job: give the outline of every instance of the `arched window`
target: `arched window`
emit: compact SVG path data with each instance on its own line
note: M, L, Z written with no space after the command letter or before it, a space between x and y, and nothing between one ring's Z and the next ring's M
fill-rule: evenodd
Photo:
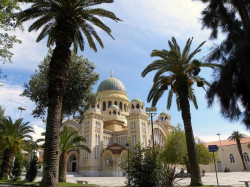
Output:
M122 103L120 101L119 106L120 110L122 110Z
M115 105L117 106L117 101L115 101L114 104Z
M118 115L120 115L120 112L118 112Z
M139 109L140 107L140 106L137 102L136 108Z
M126 104L124 104L124 110L126 113Z
M111 115L111 111L109 111L109 115Z
M249 162L249 158L248 153L244 152L243 156L244 158L244 160L245 162Z
M113 114L116 115L116 111L114 110L113 109Z
M112 104L112 102L110 101L108 101L108 106L109 108Z
M106 103L107 102L103 101L103 111L107 110L106 109Z
M234 155L232 154L229 155L230 161L230 163L235 163Z
M134 105L132 103L132 109L134 109Z

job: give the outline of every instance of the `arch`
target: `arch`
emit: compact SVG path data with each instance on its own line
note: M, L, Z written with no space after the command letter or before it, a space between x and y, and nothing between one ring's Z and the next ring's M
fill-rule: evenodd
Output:
M138 110L140 107L140 106L137 102L136 107Z
M98 102L97 104L97 108L99 109L100 108L100 104Z
M124 106L124 110L126 113L127 108L125 103Z
M103 111L107 110L106 109L106 103L107 102L103 101Z
M71 127L75 129L76 131L80 131L80 126L78 122L74 120L68 120L64 122L63 123L63 124L60 129L60 131L62 131L64 127L65 124L67 127Z
M95 108L95 104L92 103L91 106L91 108Z
M133 104L132 103L132 107L130 108L134 109L135 108Z
M110 101L108 101L108 106L109 108L112 104L112 102Z
M116 110L113 110L113 114L116 115Z
M114 105L116 105L117 107L118 104L116 100L114 103Z
M68 154L67 159L67 171L70 172L78 172L79 170L79 153L75 151L72 151Z
M120 110L122 110L122 102L120 102L119 105Z

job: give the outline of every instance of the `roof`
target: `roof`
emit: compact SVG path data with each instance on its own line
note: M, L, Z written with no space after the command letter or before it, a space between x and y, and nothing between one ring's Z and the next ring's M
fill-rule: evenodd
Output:
M101 82L98 88L97 92L105 91L110 90L115 90L120 91L126 93L126 90L124 85L120 80L116 78L111 76L112 77L107 78Z
M221 140L221 145L223 146L236 145L237 144L236 141L225 140ZM246 137L246 138L241 139L241 144L250 143L250 137ZM209 145L215 145L220 146L220 142L219 141L215 141L214 142L210 142L204 143L208 146Z

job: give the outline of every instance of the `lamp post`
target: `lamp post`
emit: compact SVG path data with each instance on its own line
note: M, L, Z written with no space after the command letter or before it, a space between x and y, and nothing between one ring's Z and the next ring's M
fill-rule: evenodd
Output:
M221 159L222 171L224 167L224 157L223 150L220 137L221 134L220 133L216 134L218 135L220 144L221 155Z
M129 143L125 143L127 144L125 145L128 152L128 187L130 187L130 158L129 147Z
M27 109L23 107L20 107L17 109L21 111L20 114L20 118L18 119L21 119L22 111L25 110Z
M154 143L155 145L154 139L153 124L153 115L154 117L157 113L157 108L155 107L146 107L146 113L149 117L150 115L151 121L152 131L152 135L153 149L154 151Z

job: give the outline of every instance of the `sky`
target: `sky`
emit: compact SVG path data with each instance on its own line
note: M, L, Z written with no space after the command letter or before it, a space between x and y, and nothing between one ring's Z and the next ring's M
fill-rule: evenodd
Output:
M100 6L113 12L123 21L117 23L111 20L103 19L104 23L110 27L115 40L113 40L105 33L99 29L97 30L104 43L104 49L98 48L98 53L91 50L87 44L85 50L78 53L96 65L96 72L100 74L100 79L94 87L94 91L96 91L101 81L110 76L110 70L114 70L114 76L122 81L126 88L128 98L131 100L137 97L144 101L146 106L152 105L146 102L147 95L152 85L152 80L154 72L149 74L144 78L141 77L141 71L156 58L150 58L151 51L155 49L168 49L168 41L173 35L182 49L188 38L194 37L192 49L196 48L202 41L207 41L202 48L202 52L196 58L203 59L208 53L213 44L221 41L224 37L220 34L218 40L209 41L209 37L210 31L203 29L200 21L201 15L200 14L205 5L197 1L185 0L116 0L113 4L107 4ZM23 90L24 83L28 83L30 77L46 55L48 50L46 46L46 39L36 44L36 38L39 32L28 32L28 27L33 22L28 22L24 24L24 31L17 30L13 33L22 41L22 44L16 44L12 51L14 55L12 59L13 63L9 64L0 64L0 68L7 77L3 80L4 86L0 86L0 103L5 109L5 114L15 119L20 118L20 112L17 108L21 106L27 109L21 114L25 121L29 121L36 133L33 137L37 139L44 130L45 126L41 120L33 118L31 113L35 106L28 98L19 96ZM215 102L212 108L208 108L204 90L199 88L195 87L195 93L198 101L199 109L197 110L191 105L192 125L195 136L200 138L206 142L218 140L217 132L221 134L221 139L226 139L233 131L237 130L249 136L250 134L240 122L231 122L221 116L219 105ZM179 123L183 124L181 114L177 109L173 99L171 110L166 109L167 94L166 92L157 104L158 113L165 111L171 115L171 122L175 126ZM200 74L210 81L213 81L212 71L203 68Z

